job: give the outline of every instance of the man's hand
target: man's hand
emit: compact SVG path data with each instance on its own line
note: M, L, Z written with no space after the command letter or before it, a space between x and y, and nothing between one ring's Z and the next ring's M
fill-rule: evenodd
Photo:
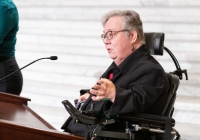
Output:
M114 102L116 93L116 90L115 86L112 81L109 81L111 80L105 78L101 78L93 87L94 88L90 90L91 94L92 94L96 96L92 96L92 100L96 101L109 99L110 100L113 102Z
M84 101L87 100L90 95L89 93L84 93L86 94L81 95L78 100L78 102Z

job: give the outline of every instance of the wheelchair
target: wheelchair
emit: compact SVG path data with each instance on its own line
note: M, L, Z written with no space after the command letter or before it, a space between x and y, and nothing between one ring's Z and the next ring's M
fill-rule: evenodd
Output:
M144 113L136 115L130 114L125 114L121 115L116 119L100 119L94 116L94 112L90 111L91 112L86 112L82 111L75 107L67 100L62 101L62 103L72 118L76 120L76 122L81 123L88 125L92 125L93 127L91 134L92 139L95 139L97 137L101 137L118 139L137 140L134 134L141 131L143 132L147 132L152 140L180 140L181 137L178 131L174 128L175 124L175 120L172 117L174 109L174 105L176 98L177 93L176 92L179 86L180 80L184 79L182 78L184 73L187 81L188 79L187 70L182 70L177 60L173 54L169 49L164 46L164 39L165 33L160 33L153 32L149 33L145 33L145 45L149 50L151 55L163 55L163 49L169 54L173 61L176 67L175 71L167 73L166 74L170 83L170 93L167 99L167 104L166 104L161 116L152 114L146 114ZM107 128L105 127L111 124L120 123L122 127L122 130L116 132L105 129ZM92 111L92 106L91 109Z

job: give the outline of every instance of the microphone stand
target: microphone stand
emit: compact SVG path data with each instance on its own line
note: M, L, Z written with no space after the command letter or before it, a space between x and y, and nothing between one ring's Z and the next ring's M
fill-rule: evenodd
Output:
M40 60L45 59L57 60L57 56L49 56L51 57L41 58L36 60L32 62L17 70L1 78L0 81L4 79L17 72L21 70L34 63Z

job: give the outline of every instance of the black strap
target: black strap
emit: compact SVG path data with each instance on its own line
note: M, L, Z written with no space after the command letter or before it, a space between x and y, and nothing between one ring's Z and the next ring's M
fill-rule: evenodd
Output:
M129 133L119 132L105 131L101 130L103 131L99 131L101 132L97 135L99 136L111 138L125 139L130 140L130 134ZM135 136L136 135L132 134L131 140L135 140Z
M165 129L164 140L171 140L171 130L172 132L171 118L169 117L165 117Z
M92 133L92 137L100 136L99 135L100 131L102 130L103 124L101 122L97 124L94 129Z

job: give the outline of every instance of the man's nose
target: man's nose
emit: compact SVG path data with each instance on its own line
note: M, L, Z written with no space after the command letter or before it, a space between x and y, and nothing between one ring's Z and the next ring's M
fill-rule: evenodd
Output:
M105 44L107 44L111 41L106 38L104 38L103 43Z

